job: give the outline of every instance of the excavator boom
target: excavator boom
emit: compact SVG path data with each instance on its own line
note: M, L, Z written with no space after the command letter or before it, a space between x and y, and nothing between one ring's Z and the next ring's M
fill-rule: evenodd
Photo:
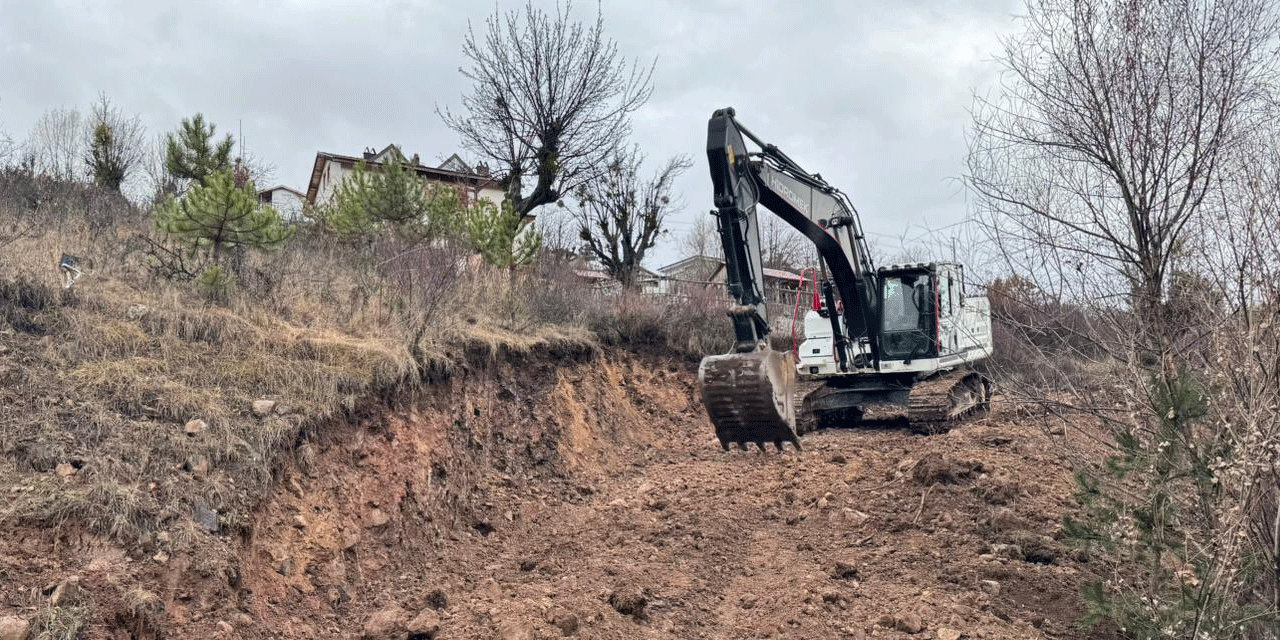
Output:
M874 353L876 313L875 277L857 216L845 197L818 176L809 174L778 149L759 140L736 120L733 108L717 110L709 120L707 153L714 189L715 217L724 252L728 292L736 303L729 313L734 325L735 343L730 353L703 359L699 375L704 402L722 446L773 443L780 448L785 441L799 446L794 407L795 361L790 352L780 353L769 348L757 208L759 203L805 235L817 248L832 277L841 300L855 301L852 313L830 315L841 358L847 351L842 347L850 338L867 342ZM760 151L748 150L746 139L756 143Z

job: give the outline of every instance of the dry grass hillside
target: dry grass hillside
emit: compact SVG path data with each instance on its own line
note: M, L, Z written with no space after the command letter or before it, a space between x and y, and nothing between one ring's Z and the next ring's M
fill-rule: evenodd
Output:
M242 255L231 291L213 301L197 282L173 276L173 263L185 257L168 251L143 210L104 192L10 173L0 177L0 486L0 527L90 535L133 556L172 555L200 548L210 566L229 562L236 549L208 541L249 535L253 510L272 489L282 466L295 463L301 445L335 424L343 424L482 363L532 354L577 354L624 342L692 355L722 336L702 320L715 310L682 304L677 315L657 301L627 298L597 299L553 263L515 272L491 268L452 248L402 247L390 240L361 248L342 245L303 228L282 249ZM64 254L75 256L84 274L68 288L57 266Z

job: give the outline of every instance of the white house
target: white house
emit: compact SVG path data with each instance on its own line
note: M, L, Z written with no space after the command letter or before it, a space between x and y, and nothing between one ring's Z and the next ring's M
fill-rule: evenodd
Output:
M407 159L397 145L391 144L377 152L367 148L360 157L323 152L317 152L305 199L309 204L320 204L327 203L345 178L352 173L357 165L362 162L372 168L380 165L394 153L399 155L423 180L443 184L453 185L458 189L465 205L477 198L484 198L497 204L502 202L504 194L499 182L489 175L486 169L476 169L469 166L454 154L438 167L430 167L422 165L417 154Z
M259 203L273 206L280 214L283 221L287 223L303 222L303 212L306 199L305 194L284 185L277 185L258 192Z

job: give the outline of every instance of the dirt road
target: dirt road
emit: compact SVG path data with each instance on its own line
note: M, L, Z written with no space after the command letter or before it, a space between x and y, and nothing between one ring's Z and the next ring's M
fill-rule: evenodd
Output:
M425 584L440 585L452 603L441 611L441 637L551 638L572 635L588 638L1076 638L1088 635L1074 626L1081 613L1078 597L1083 567L1066 548L1050 538L1068 504L1069 474L1049 452L1048 439L1035 428L1003 418L997 413L943 435L921 436L899 429L825 431L805 437L803 453L721 452L696 414L672 433L667 446L632 450L633 463L559 497L548 493L531 495L492 484L492 526L440 546L438 564L425 569Z

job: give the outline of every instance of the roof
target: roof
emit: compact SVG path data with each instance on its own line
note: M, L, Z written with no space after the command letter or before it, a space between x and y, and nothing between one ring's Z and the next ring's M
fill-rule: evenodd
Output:
M293 194L301 198L306 198L305 194L297 190L287 186L280 184L267 188L258 190L259 195L270 192L279 190L283 190Z
M784 279L797 281L801 281L802 277L798 274L788 271L763 267L762 269L764 276L779 279Z
M722 264L723 260L717 257L701 255L696 255L684 258L676 262L659 268L659 271L666 273L679 270L696 261L700 261L711 262L717 264Z
M476 173L472 168L456 154L453 154L438 166L438 168L452 171Z
M317 152L305 199L313 204L318 193L320 179L323 174L325 163L332 161L349 168L361 163L372 164L380 164L380 159L395 145L391 145L369 160L352 156L325 152ZM495 187L498 183L494 178L468 172L464 172L435 167L424 166L419 163L413 167L419 176L439 181L465 183L477 188Z
M599 280L612 279L611 275L605 271L588 267L583 268L575 268L573 273L582 278ZM642 267L639 267L636 274L637 280L658 280L662 277Z
M724 262L722 258L700 255L686 258L661 268L660 271L667 273L678 270L697 260L712 262L718 266L708 277L713 277L723 268ZM765 267L761 269L766 278L789 280L798 282L803 280L802 276L789 271Z

